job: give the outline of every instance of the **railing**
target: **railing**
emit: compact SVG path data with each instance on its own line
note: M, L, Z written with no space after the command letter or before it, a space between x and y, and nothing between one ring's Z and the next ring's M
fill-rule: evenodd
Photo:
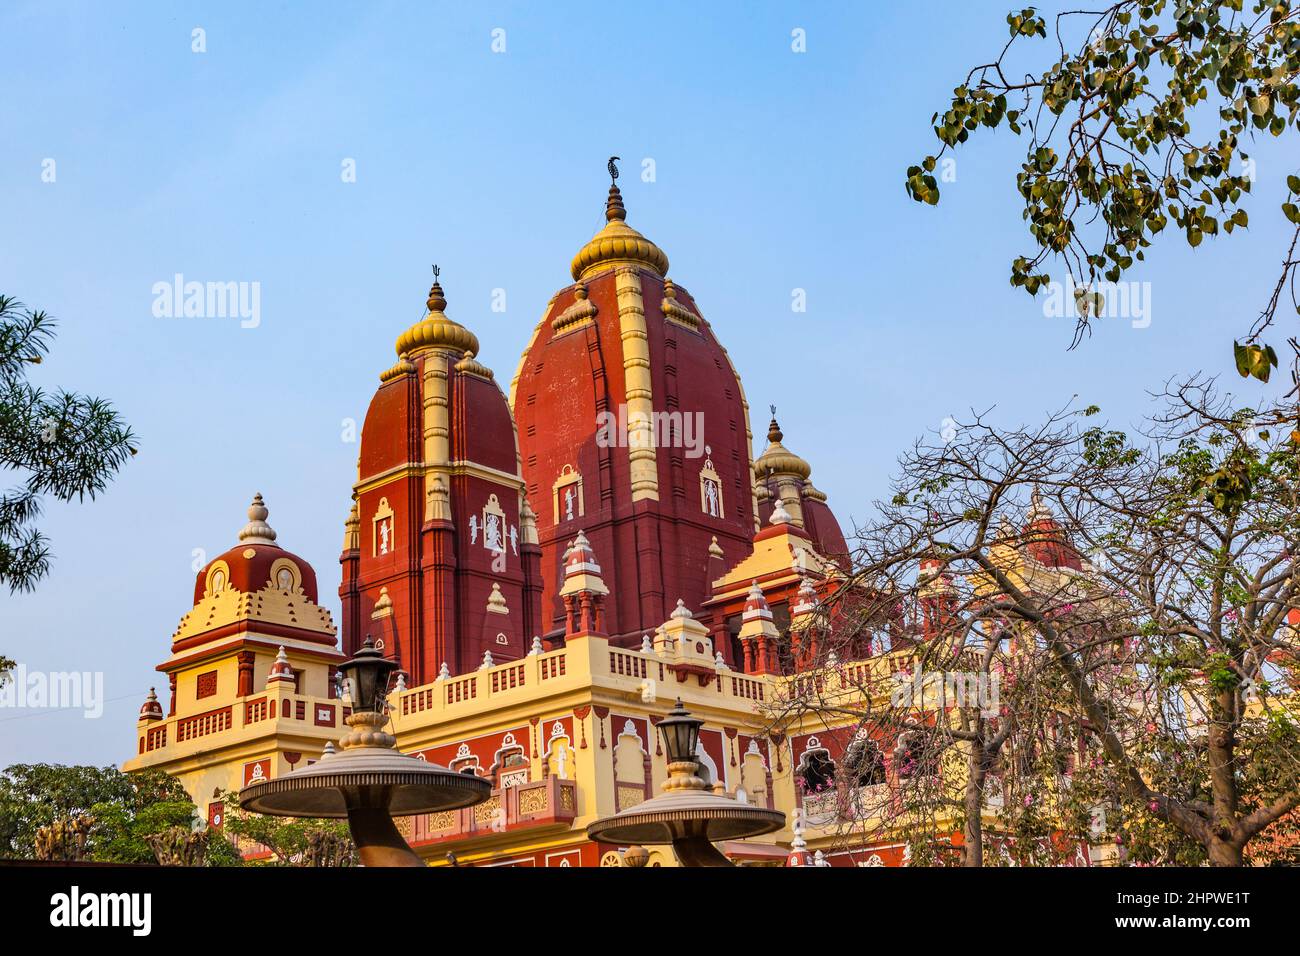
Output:
M161 726L153 728L147 731L145 751L151 751L165 747L167 743L168 729L166 723Z
M477 698L477 675L470 675L465 677L453 679L446 682L446 704L451 705L466 700Z
M551 776L539 781L494 789L487 800L473 807L398 819L398 828L412 845L464 840L517 829L571 824L577 814L576 782Z
M566 656L562 651L561 653L539 658L538 662L539 668L539 677L541 681L557 679L566 675Z
M647 674L647 660L643 657L639 657L623 651L611 649L609 653L610 671L616 675L637 678L645 678Z
M731 692L733 696L740 697L761 702L765 700L765 688L761 681L732 674L730 680Z
M843 821L859 821L879 817L889 808L892 797L889 785L884 782L844 790L834 788L817 793L804 795L802 803L805 822L811 826L830 826Z
M497 669L491 670L491 692L494 694L524 686L526 678L525 673L525 666L522 662Z
M229 705L220 709L196 715L178 720L176 726L176 742L178 743L231 729L232 723L232 709Z

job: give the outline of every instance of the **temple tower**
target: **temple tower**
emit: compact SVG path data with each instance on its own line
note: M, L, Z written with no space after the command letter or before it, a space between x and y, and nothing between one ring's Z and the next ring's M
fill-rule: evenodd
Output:
M606 571L605 627L614 643L632 647L667 617L679 598L696 607L709 596L711 578L749 553L755 522L748 404L733 365L688 291L668 276L668 255L628 223L613 161L604 228L576 254L571 265L572 283L551 298L523 356L511 388L527 491L536 508L542 572L544 633L557 637L564 629L563 558L568 543L582 529Z
M477 336L445 314L447 300L436 276L427 300L427 314L396 340L397 363L382 374L363 426L357 478L341 556L344 650L351 655L370 634L386 655L397 661L412 685L434 680L444 662L455 675L474 669L488 650L497 662L523 657L540 628L537 536L531 508L525 500L513 419L492 371L477 360Z

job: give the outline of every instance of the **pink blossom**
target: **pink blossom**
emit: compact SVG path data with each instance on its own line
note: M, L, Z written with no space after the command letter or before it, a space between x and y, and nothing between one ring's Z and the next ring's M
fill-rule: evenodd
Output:
M1031 806L1033 802L1033 797L1030 795L1026 795L1024 798L1024 806L1027 807Z

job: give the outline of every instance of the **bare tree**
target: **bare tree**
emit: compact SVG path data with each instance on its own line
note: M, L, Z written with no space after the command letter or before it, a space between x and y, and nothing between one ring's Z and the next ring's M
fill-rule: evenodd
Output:
M852 724L882 739L900 740L900 723L917 720L917 708L880 706L882 685L900 656L916 667L1000 682L996 713L963 693L920 702L930 764L961 770L929 774L929 793L911 783L897 758L889 776L893 823L931 821L933 838L942 837L938 810L959 802L964 863L982 863L990 788L996 783L1002 803L991 816L999 850L1033 863L1076 851L1083 841L1116 843L1128 860L1239 865L1250 841L1300 806L1300 757L1293 690L1298 640L1290 619L1299 610L1300 459L1291 433L1298 409L1289 404L1262 411L1228 409L1207 382L1194 380L1165 392L1160 410L1137 437L1093 424L1096 408L1065 408L1034 428L1000 429L976 413L947 444L920 443L902 459L894 497L858 535L854 573L839 595L856 595L854 609L825 607L820 668L793 680L789 698L776 704L772 720ZM871 666L842 664L834 647L861 641L862 630L874 631L895 655ZM830 669L872 677L820 679Z

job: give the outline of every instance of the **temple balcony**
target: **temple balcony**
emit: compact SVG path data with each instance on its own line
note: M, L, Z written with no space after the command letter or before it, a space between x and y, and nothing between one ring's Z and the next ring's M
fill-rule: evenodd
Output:
M136 757L126 763L127 771L210 751L236 743L243 744L263 738L315 738L322 747L327 740L338 740L346 731L345 719L351 711L338 700L297 694L281 688L235 698L228 703L201 712L138 723L138 748Z
M535 782L515 784L492 790L488 800L473 807L403 818L397 821L399 829L413 847L488 838L521 830L568 829L577 817L577 788L576 781L550 777Z

